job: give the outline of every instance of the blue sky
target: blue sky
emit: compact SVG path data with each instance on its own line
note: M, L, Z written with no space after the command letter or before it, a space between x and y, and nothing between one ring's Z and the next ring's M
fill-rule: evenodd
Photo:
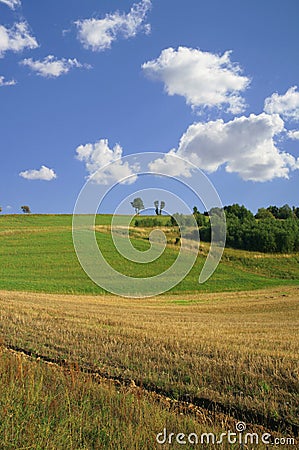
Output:
M120 156L146 152L163 152L166 157L153 162L155 168L163 167L171 175L183 175L184 167L168 167L167 153L176 154L203 169L217 189L223 204L242 203L254 211L261 206L289 204L298 206L299 156L299 93L296 87L299 83L298 45L299 39L299 4L297 0L248 1L154 0L105 0L0 0L0 85L1 169L0 204L4 213L18 213L22 204L28 204L35 213L71 213L79 192L86 180L96 169ZM120 165L119 174L134 170ZM111 199L111 213L118 200L118 196Z

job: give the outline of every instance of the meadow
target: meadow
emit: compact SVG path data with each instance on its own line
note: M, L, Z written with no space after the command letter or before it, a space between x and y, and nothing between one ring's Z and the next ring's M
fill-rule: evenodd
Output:
M202 246L196 264L184 281L167 293L154 298L142 299L119 298L104 292L87 278L77 261L72 245L71 216L32 216L0 216L0 256L1 260L0 303L0 338L1 344L0 367L0 441L3 449L133 449L182 448L179 444L158 445L154 437L166 427L171 432L198 433L212 432L218 434L229 429L234 432L238 420L246 422L248 430L258 433L269 432L272 436L297 438L299 425L298 384L299 275L297 255L269 255L226 249L221 263L212 278L203 285L197 285L198 274L208 250L206 244ZM115 254L109 232L110 216L98 216L97 221L97 238L111 263L120 270L124 264L123 259ZM157 261L151 270L156 271L172 263L178 251L171 243L165 251L164 260ZM140 231L132 230L132 241L137 248L146 249L149 243ZM204 443L198 448L237 449L239 445L225 442L221 446ZM265 448L264 444L258 444L247 448ZM183 448L193 448L197 446L186 444ZM282 448L297 448L290 444Z
M9 216L0 216L0 289L58 293L81 294L104 294L105 291L93 283L83 271L78 261L74 250L71 231L72 219L70 215L14 215ZM234 291L272 287L285 284L291 284L298 285L299 273L299 254L287 255L280 254L272 255L226 249L221 263L212 278L202 285L198 285L198 276L206 258L208 247L207 243L202 243L201 251L194 266L186 278L169 292L171 293L214 292ZM95 232L102 251L107 260L116 270L131 276L152 276L170 267L177 257L178 249L173 245L169 245L162 256L155 262L148 264L138 264L132 263L116 253L109 231L111 216L107 215L98 215L95 226L100 226L100 231ZM139 228L133 231L132 243L140 250L146 250L149 245L146 239L138 237Z

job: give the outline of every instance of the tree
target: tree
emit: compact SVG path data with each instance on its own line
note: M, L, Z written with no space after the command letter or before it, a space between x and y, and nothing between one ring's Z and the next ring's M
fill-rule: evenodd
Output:
M27 214L30 213L31 213L31 211L29 207L30 206L25 205L23 206L21 206L21 208L22 212Z
M270 206L266 209L269 211L270 211L273 216L277 219L279 214L279 209L278 207L274 205L275 206Z
M279 208L279 213L278 218L281 219L287 219L292 217L293 215L292 208L287 204L286 204Z
M193 209L193 215L199 227L204 226L207 224L207 220L208 220L204 214L201 214L196 206L194 206Z
M160 202L160 209L159 206L159 201L154 201L155 211L156 215L160 215L162 214L162 210L163 210L165 206L165 202L163 201Z
M297 217L298 220L299 218L299 207L294 207L293 205L293 213L295 217Z
M263 208L259 208L255 216L256 219L264 220L267 219L274 219L274 217L272 213L269 209Z
M159 201L154 201L155 211L156 215L159 215Z
M138 215L140 211L140 210L144 209L144 205L142 199L140 198L135 198L131 204L134 209L135 209L135 213Z
M225 212L227 217L234 216L241 220L243 222L245 219L252 220L254 217L251 211L247 209L244 205L240 206L239 204L232 204L234 205L225 206L224 209Z
M0 205L0 212L2 212L2 207Z

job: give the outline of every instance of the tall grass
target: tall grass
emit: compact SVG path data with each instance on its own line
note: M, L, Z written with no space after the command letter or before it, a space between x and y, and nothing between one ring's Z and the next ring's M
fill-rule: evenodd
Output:
M235 430L233 421L212 425L209 417L200 416L200 420L179 414L171 407L165 408L140 390L135 392L120 386L116 387L111 384L96 384L89 375L79 373L71 368L67 371L39 361L31 361L23 356L0 350L0 448L4 450L12 449L61 450L135 450L152 450L156 448L182 448L175 442L171 445L157 445L156 436L166 428L168 432L189 434L194 432L200 437L202 433L213 432L219 436L225 426ZM186 449L194 448L194 445L183 445ZM234 448L226 443L222 448ZM211 444L207 448L217 448Z

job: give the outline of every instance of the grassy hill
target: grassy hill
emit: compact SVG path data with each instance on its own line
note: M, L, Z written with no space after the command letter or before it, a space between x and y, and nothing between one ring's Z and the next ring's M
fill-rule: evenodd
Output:
M73 247L72 236L72 215L7 215L0 217L0 289L60 293L97 294L105 292L92 282L83 271L78 261ZM209 292L247 290L280 285L299 284L299 255L266 254L226 249L222 260L213 276L203 285L198 285L198 276L203 265L208 251L207 243L202 243L200 253L194 266L186 278L171 290L172 293L192 292L196 291ZM115 269L130 276L147 277L160 273L170 266L176 259L178 252L178 246L168 245L162 256L157 260L149 264L139 264L130 262L116 252L109 230L112 215L98 215L96 221L96 234L98 242L105 257ZM149 231L136 228L131 231L133 245L140 250L146 250L150 246L146 236Z

